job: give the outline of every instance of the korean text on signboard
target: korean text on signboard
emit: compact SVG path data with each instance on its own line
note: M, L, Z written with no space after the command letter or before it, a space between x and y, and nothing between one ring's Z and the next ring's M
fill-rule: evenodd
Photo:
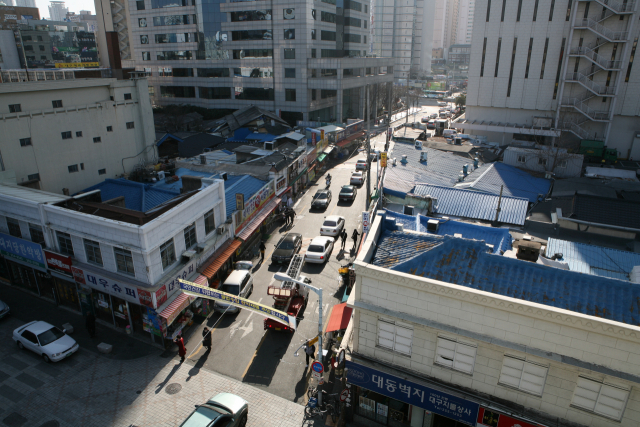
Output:
M261 189L249 199L241 213L241 217L239 221L237 221L236 233L240 231L246 224L263 205L274 196L274 188L273 181L268 181L270 182Z
M83 284L99 291L107 293L136 304L140 304L138 297L138 288L134 286L109 278L100 275L89 271L72 266L71 268L76 282Z
M0 253L7 258L19 261L26 264L43 269L46 269L45 259L42 248L39 244L9 235L0 232Z
M368 232L370 228L370 212L366 211L362 211L362 219L363 229L363 233L368 233Z
M70 257L46 250L44 251L45 255L47 264L50 269L64 273L70 275L72 274L71 266L72 262Z
M380 164L381 167L386 167L387 165L387 154L386 152L382 152L381 154L380 152L381 157Z
M177 274L166 282L165 285L167 292L167 297L169 297L178 291L179 287L180 288L178 280L181 279L186 280L195 270L196 265L196 261L193 260L183 266L177 273ZM163 304L156 301L156 306L153 308L156 308Z
M244 194L242 193L236 193L236 210L244 210Z
M347 374L348 382L366 389L447 417L468 425L475 426L479 408L479 404L409 381L350 361L346 361Z
M268 306L264 305L230 294L183 280L179 280L181 288L186 294L210 299L253 311L257 312L282 323L296 330L296 320L294 316L290 316L285 312L280 311Z

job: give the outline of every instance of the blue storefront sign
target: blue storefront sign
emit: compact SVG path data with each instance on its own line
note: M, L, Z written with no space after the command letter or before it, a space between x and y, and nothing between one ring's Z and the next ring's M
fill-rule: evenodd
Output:
M352 384L426 410L469 425L475 426L479 408L479 404L403 379L390 374L367 367L350 361L346 361L347 375L348 382Z
M0 253L9 259L12 259L24 264L46 271L47 267L45 257L41 245L26 240L2 233L0 233Z

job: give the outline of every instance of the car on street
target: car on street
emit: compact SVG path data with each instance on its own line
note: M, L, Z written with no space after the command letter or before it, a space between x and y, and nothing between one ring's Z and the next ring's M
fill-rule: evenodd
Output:
M353 172L350 179L350 184L353 185L362 185L364 181L364 173L362 172Z
M289 233L281 238L277 244L271 258L272 262L277 264L284 263L290 263L292 258L300 249L302 245L302 235L298 233Z
M441 106L445 106L448 105L447 102L442 101L438 101L437 104L437 105Z
M356 170L366 170L367 166L367 161L363 159L359 159L356 164Z
M338 236L340 232L341 232L345 225L345 218L341 216L335 215L327 216L321 227L320 234L322 236Z
M10 313L10 309L8 305L2 301L0 299L0 319L5 317L9 315Z
M423 123L427 123L429 121L430 117L429 116L425 116L421 118L421 122Z
M246 270L233 270L220 286L219 290L226 293L237 296L241 298L246 298L253 290L253 277L250 271ZM215 311L222 312L236 313L240 311L239 307L224 303L216 302L214 308Z
M304 259L306 263L324 263L328 260L333 249L334 243L333 238L329 237L324 237L320 236L322 237L317 237L312 240L305 254Z
M27 349L32 351L42 357L47 362L56 362L70 356L78 350L79 346L74 339L67 335L65 331L58 328L44 321L32 321L14 330L12 338L20 349Z
M240 397L230 393L219 393L203 404L195 405L195 409L191 414L179 427L246 427L248 416L248 402Z
M438 117L438 114L437 113L433 113L429 115L430 120L431 119L434 119Z
M311 209L326 209L330 203L332 198L332 194L330 190L325 189L323 190L318 190L313 197L311 205Z
M339 200L342 201L354 201L356 198L357 193L357 189L355 186L351 185L344 185L341 189L339 195Z

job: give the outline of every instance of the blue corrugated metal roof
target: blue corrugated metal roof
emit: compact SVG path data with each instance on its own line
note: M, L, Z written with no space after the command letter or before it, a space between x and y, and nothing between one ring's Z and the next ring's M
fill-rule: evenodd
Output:
M640 265L640 254L592 245L550 238L547 243L546 254L548 258L556 254L560 253L564 256L557 261L568 263L570 270L594 275L613 278L621 280L629 280L631 271L634 266Z
M226 215L229 218L236 209L236 193L243 193L245 202L265 185L267 182L248 175L240 175L238 176L229 176L225 184Z
M149 184L145 184L120 178L121 179L108 179L84 190L81 192L87 192L100 189L102 201L110 200L124 195L125 201L125 207L128 209L145 212L175 197L178 194L162 189L158 189Z
M412 193L421 196L429 195L437 199L435 212L442 215L449 215L464 218L478 219L488 221L494 221L497 207L498 207L499 196L490 194L454 188L450 188L432 185L417 185ZM528 199L503 196L499 206L501 210L498 218L500 222L511 224L524 225L529 203Z
M512 249L512 239L508 229L500 228L496 228L473 224L452 220L446 220L419 215L413 216L391 211L385 211L386 218L402 224L405 230L418 231L424 233L453 236L456 234L461 234L463 238L483 241L493 246L495 253L500 253ZM438 233L433 233L427 231L427 220L439 220Z
M183 140L171 134L167 133L162 137L162 138L157 141L156 146L160 146L164 141L170 137L179 142L183 142Z
M376 266L510 297L637 326L640 326L640 317L638 305L640 301L640 285L604 277L588 275L488 253L486 245L476 241L418 233L384 230L381 234L372 262Z
M396 158L396 167L390 164L387 168L384 183L384 189L404 193L411 192L417 184L430 184L448 187L452 187L456 184L465 164L469 165L467 180L479 175L473 169L473 161L450 153L428 148L416 149L413 145L396 142L388 158ZM421 152L426 152L428 158L426 162L420 162ZM401 162L403 155L407 155L407 165Z
M180 190L182 187L182 180L180 180L167 183L163 180L156 183L152 186L156 189L161 189L172 192L175 194L180 194ZM204 172L196 171L186 168L179 168L175 170L174 175L181 177L185 175L192 176L203 177L210 177L214 175L213 173L209 172Z
M502 186L504 186L503 195L515 197L525 198L532 202L536 201L540 193L544 196L548 195L551 183L548 179L534 177L527 172L506 164L499 162L495 162L485 168L480 168L478 172L482 172L473 182L469 183L467 178L467 183L457 186L460 187L467 187L474 190L499 195Z

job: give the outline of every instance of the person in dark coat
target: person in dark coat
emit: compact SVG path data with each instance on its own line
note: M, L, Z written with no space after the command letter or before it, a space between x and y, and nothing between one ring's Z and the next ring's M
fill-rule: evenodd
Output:
M345 249L346 241L348 236L346 231L343 227L343 229L340 234L341 242L341 250L343 250Z
M86 317L86 327L88 331L91 338L95 336L96 323L96 319L93 313L89 311Z
M259 247L260 252L261 256L261 262L265 261L264 260L266 248L265 244L261 240Z
M295 211L293 209L289 209L288 214L287 212L288 218L288 220L290 225L293 225L294 220L296 215Z
M174 342L177 344L179 352L179 356L181 357L181 363L184 362L186 355L186 349L182 335L178 335L175 340Z
M211 332L208 327L205 327L202 332L203 338L203 346L207 348L207 351L211 351L212 342L211 333Z
M310 359L315 361L315 345L314 345L310 343L312 342L308 341L307 342L304 349L306 356L306 368L307 366L308 368Z
M355 251L357 246L357 242L359 235L359 234L357 230L358 229L354 229L353 233L352 234L352 238L354 242L354 243L352 251Z

